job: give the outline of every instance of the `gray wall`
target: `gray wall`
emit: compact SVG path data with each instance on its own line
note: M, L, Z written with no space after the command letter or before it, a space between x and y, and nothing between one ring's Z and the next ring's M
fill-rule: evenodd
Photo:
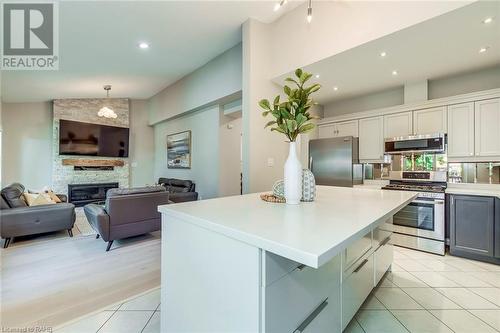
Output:
M239 195L241 190L241 173L242 169L241 158L241 147L242 123L241 112L238 112L230 116L224 115L222 111L220 116L219 131L219 196L224 196Z
M191 179L196 183L196 187L202 199L212 198L218 196L219 177L219 106L217 105L171 120L165 121L155 125L154 130L155 154L155 167L154 169L155 179L162 177L186 179ZM167 135L181 132L187 130L191 130L192 138L192 162L191 169L167 169L166 140Z
M154 124L183 114L186 112L196 110L211 105L217 100L237 93L242 90L242 44L238 45L230 49L175 83L159 92L150 99L150 124Z
M429 99L433 99L445 97L489 89L500 88L500 65L472 72L469 72L429 81L428 89Z
M428 81L428 99L434 99L496 88L500 88L500 66L496 66L471 72L463 73L443 78L434 79ZM399 105L404 104L404 87L353 97L332 102L324 105L324 117L330 117L357 112Z
M149 100L149 123L154 125L154 178L164 177L186 179L190 179L196 182L197 191L203 199L219 196L219 157L220 114L219 105L241 98L242 82L242 45L239 44L215 58L177 82L158 93ZM192 130L192 169L168 169L166 157L166 135L186 130Z
M3 136L2 139L2 184L6 185L12 182L20 182L30 189L39 189L52 183L52 102L43 102L41 103L4 103L2 107Z
M324 117L330 117L357 112L399 105L403 104L404 96L404 91L403 87L399 87L393 89L372 93L360 96L357 96L336 101L324 105Z
M148 101L144 100L131 100L130 105L130 148L129 152L130 174L130 186L135 187L142 186L155 183L154 172L154 132L153 127L148 125Z

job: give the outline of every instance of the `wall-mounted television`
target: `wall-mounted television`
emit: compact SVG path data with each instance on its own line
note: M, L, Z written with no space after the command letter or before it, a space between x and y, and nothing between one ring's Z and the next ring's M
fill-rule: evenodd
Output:
M88 123L65 120L60 120L59 131L59 155L76 155L91 156L114 157L128 157L129 151L129 129L127 128L94 124Z

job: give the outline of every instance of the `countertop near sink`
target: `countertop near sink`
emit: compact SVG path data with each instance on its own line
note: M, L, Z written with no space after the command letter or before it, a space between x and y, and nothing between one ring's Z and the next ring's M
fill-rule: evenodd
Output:
M486 196L491 196L495 197L500 198L500 184L466 184L448 183L446 191L447 194L467 195Z

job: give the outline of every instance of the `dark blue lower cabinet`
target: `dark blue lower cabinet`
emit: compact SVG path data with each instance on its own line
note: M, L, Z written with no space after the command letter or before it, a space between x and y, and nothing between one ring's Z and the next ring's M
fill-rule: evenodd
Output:
M500 198L496 198L495 201L495 220L494 235L495 233L494 242L495 244L494 255L498 262L500 263Z
M500 207L496 198L491 197L460 195L451 195L449 200L450 206L449 212L450 230L450 253L454 255L492 262L500 262L496 257L500 258L500 238L499 233L500 224L499 220L500 216Z

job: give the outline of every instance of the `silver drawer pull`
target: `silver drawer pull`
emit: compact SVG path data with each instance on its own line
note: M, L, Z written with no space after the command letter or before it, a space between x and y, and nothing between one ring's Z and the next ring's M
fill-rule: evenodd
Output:
M295 329L293 333L302 333L307 327L322 311L328 304L328 298L326 298L307 318Z
M302 264L301 264L295 269L299 269L297 270L301 271L305 269L306 265Z
M386 238L381 242L380 246L384 246L385 245L389 242L391 237L390 236Z
M364 259L363 262L352 272L357 273L368 261L368 259Z

